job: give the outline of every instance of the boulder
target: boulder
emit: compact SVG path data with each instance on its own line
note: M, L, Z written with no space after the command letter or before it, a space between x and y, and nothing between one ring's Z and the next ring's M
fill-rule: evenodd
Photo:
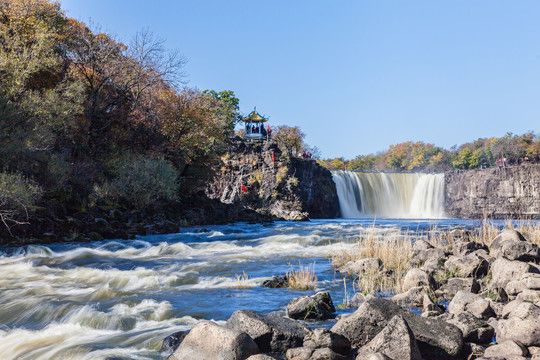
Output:
M516 300L507 304L504 308L503 313L503 317L507 319L510 318L517 317L524 320L529 319L540 319L540 307L530 302L525 301L521 300Z
M328 291L317 293L311 296L302 296L291 301L287 306L287 312L289 317L293 319L298 319L305 320L310 319L323 320L335 318L333 314L336 310Z
M529 262L534 262L538 263L540 259L540 248L536 244L526 241L504 241L498 251L498 257L503 257L509 260L524 261Z
M526 356L527 354L527 349L525 349L523 345L511 340L506 340L508 341L500 342L495 345L489 347L485 349L484 355L485 357L500 356L507 356L511 355Z
M489 245L489 250L491 255L497 257L498 251L501 247L503 242L510 241L526 241L522 234L515 230L504 230L497 236L493 240Z
M224 326L227 328L245 332L257 343L261 352L266 353L274 352L279 353L283 353L288 349L302 346L304 337L309 333L309 328L294 320L278 316L262 314L251 310L238 310L233 313Z
M391 319L383 330L379 333L367 344L359 349L358 354L356 359L361 360L374 353L381 353L393 359L408 360L422 360L414 335L404 318L400 315L396 315Z
M421 250L413 250L412 254L412 258L421 262L424 263L430 260L438 260L436 261L443 259L446 255L443 249L437 248L429 248L431 249Z
M433 275L444 267L444 263L445 262L434 259L426 261L420 269L422 270L429 275L433 277Z
M177 348L189 332L187 331L180 331L172 334L168 336L163 340L160 352L169 353L169 354L176 350Z
M458 327L462 331L465 342L469 342L477 344L487 344L491 342L496 330L485 321L482 320L467 312L462 312L458 314L453 314L447 313L440 316L440 318Z
M274 276L273 278L269 280L265 280L262 284L263 287L272 288L288 288L289 284L287 276Z
M348 303L349 306L352 307L358 308L364 301L365 299L364 295L361 293L356 293L353 297Z
M351 274L372 273L378 272L382 268L383 264L379 258L366 258L353 261L349 262L339 268L340 272Z
M435 247L426 241L421 239L414 241L412 248L413 251L420 251L425 250L432 249Z
M475 278L463 278L450 278L440 289L449 297L453 297L458 291L463 290L476 294L480 291L480 285Z
M449 313L454 314L458 314L462 312L469 312L475 316L481 319L488 319L496 316L490 305L490 302L482 297L476 294L461 290L457 293L449 304L448 309Z
M244 360L251 356L259 353L259 348L252 338L246 334L246 333L222 327L210 321L201 321L194 326L178 347L167 360L191 360L195 359L216 360Z
M462 333L457 327L442 320L433 318L425 318L404 309L391 301L370 295L368 295L365 301L360 308L350 315L339 320L331 329L334 332L345 336L354 344L363 343L373 339L389 322L395 315L401 315L405 320L416 338L419 349L423 357L428 358L444 358L450 356L455 356L460 353L463 343Z
M434 301L429 295L424 293L422 307L423 305L422 316L425 317L436 316L441 314L445 312L445 308Z
M423 302L423 297L425 293L425 287L413 287L403 293L397 294L391 298L392 301L407 305L414 306L422 306Z
M521 278L510 281L505 287L505 290L508 295L514 296L518 294L527 289L534 290L540 290L540 274L530 273L524 273Z
M502 342L508 340L512 340L520 343L526 346L540 346L540 321L535 319L531 320L528 319L524 320L517 317L498 321L496 329L496 337L498 342Z
M381 353L375 353L370 355L366 358L364 359L368 360L394 360Z
M430 288L435 288L435 281L431 275L424 271L417 268L415 268L408 271L403 281L403 290L407 291L413 287L426 286Z
M317 349L306 347L302 347L300 348L295 348L287 350L286 355L287 360L350 360L350 356L341 355L328 348Z
M351 343L345 336L334 333L330 330L320 328L322 329L316 329L312 332L308 333L304 338L303 342L303 346L305 347L317 349L318 348L328 348L337 353L343 355L348 355L351 351Z
M467 278L472 277L478 278L479 277L487 274L489 270L489 263L483 258L475 254L470 254L463 256L450 256L446 262L444 266L446 271L454 273L458 276Z
M518 294L517 299L519 299L525 301L538 303L540 300L540 291L538 290L524 289L526 290L524 290Z
M470 241L459 241L453 244L452 249L453 255L458 256L463 256L482 249L484 250L488 247L478 242Z
M258 355L253 355L246 359L249 360L278 360L278 358L271 356L267 354L256 354Z
M489 284L489 288L494 289L499 288L503 290L510 281L522 278L524 274L533 273L539 273L539 271L536 267L524 262L518 261L511 261L503 258L499 258L491 265L492 278Z

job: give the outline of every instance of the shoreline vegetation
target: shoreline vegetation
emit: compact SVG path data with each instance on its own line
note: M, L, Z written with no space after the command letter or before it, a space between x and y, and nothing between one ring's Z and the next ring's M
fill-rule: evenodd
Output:
M184 70L186 59L177 52L165 49L163 41L147 30L140 31L125 44L97 28L66 16L59 2L48 0L0 0L0 144L0 245L16 245L39 242L98 240L104 238L124 238L153 233L176 232L179 226L246 221L269 221L275 218L238 206L228 205L207 198L205 189L222 167L222 156L226 155L237 123L242 119L234 92L188 88ZM278 126L273 129L273 136L284 151L284 157L295 155L307 146L303 141L304 134L296 127Z

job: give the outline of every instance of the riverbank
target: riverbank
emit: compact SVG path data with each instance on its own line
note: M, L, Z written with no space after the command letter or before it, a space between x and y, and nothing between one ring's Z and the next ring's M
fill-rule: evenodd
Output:
M540 266L540 248L515 229L509 229L499 232L499 228L485 221L481 228L436 232L415 241L409 249L403 247L393 251L409 258L406 271L388 267L396 260L364 257L336 264L341 271L362 278L377 274L382 277L393 276L400 279L400 292L389 299L357 293L347 305L359 308L352 313L339 316L323 328L313 328L308 319L334 319L336 310L328 293L318 293L310 297L300 297L290 302L287 307L288 318L242 310L235 312L222 326L208 321L197 324L184 341L177 341L178 348L169 359L178 360L188 359L191 353L207 354L207 359L216 359L221 355L236 353L238 359L304 359L308 360L337 359L343 360L386 359L398 360L407 359L540 359L540 323L537 319L540 313ZM540 228L537 223L519 224L520 229L534 242L540 242ZM386 243L366 244L365 237L359 246L379 254L391 252ZM237 339L231 342L213 342L214 337Z

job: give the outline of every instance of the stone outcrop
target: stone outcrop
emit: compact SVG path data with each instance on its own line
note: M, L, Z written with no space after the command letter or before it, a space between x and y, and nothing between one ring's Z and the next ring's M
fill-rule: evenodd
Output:
M291 319L308 320L306 319L324 320L334 318L333 314L336 310L330 296L329 292L325 291L326 292L319 292L311 296L303 296L292 300L287 306L287 311L288 315Z
M456 218L482 218L486 215L493 218L524 217L536 219L540 219L540 164L534 165L518 166L503 168L478 169L466 171L455 171L445 173L445 211L448 216Z
M272 141L266 142L247 142L238 137L231 140L231 145L229 151L222 159L222 163L216 170L216 175L212 183L208 185L206 192L211 199L218 199L222 202L247 208L278 219L295 220L305 220L309 218L335 218L339 213L339 204L335 184L329 171L321 166L316 161L297 158L290 158L282 154L276 143Z
M290 319L277 316L267 315L250 310L238 310L233 313L226 323L225 327L231 329L247 333L257 344L261 352L271 352L284 353L287 349L302 346L304 338L308 333L309 329L298 322Z
M227 359L232 360L244 360L251 356L259 353L259 348L252 338L245 333L231 329L224 328L211 321L202 321L194 326L168 360L190 360L194 359L221 360Z
M397 315L402 316L413 333L420 351L424 358L443 358L457 356L461 351L463 343L462 333L457 327L442 320L431 318L425 318L403 309L391 301L369 295L359 309L350 315L341 319L332 327L331 331L345 336L354 344L363 343L372 339L388 325L393 317Z

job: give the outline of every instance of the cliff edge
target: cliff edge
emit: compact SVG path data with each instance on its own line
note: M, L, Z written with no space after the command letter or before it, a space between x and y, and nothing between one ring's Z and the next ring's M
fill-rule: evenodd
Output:
M454 218L482 218L486 216L493 218L519 218L540 219L540 164L534 164L499 168L479 169L464 171L445 172L445 209L447 216Z
M316 161L290 157L282 154L275 141L261 142L245 141L238 137L232 140L229 150L222 158L222 163L214 179L207 188L206 193L211 199L218 199L222 202L244 207L275 219L296 220L306 220L310 218L335 218L339 213L339 204L336 189L330 171L318 165Z

